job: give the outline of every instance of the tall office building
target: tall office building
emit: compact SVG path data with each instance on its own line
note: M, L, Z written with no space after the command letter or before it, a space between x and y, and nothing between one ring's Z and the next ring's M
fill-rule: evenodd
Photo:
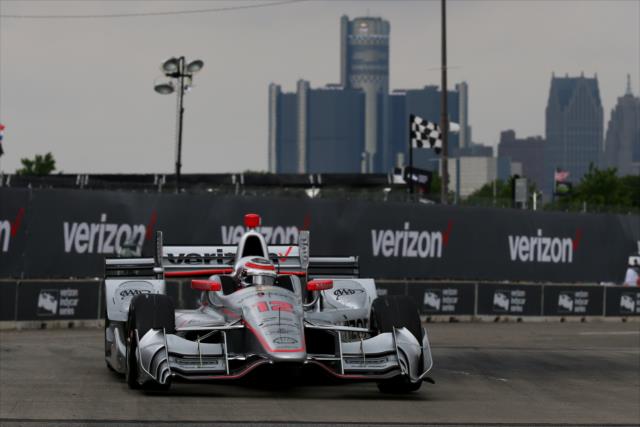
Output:
M400 158L405 164L409 164L409 115L414 114L432 122L439 123L441 115L441 92L438 86L426 86L421 89L410 89L394 90L390 96L390 134L391 138L389 146L390 154L383 166L383 171L388 171L391 167L400 166ZM461 120L460 99L462 93L456 90L447 92L448 102L448 116L450 121L459 123L461 128L469 128L468 123ZM437 169L437 161L441 156L429 149L414 149L413 153L415 166L432 170ZM461 133L449 133L448 144L450 156L455 158L460 147ZM455 87L460 88L461 84ZM467 87L466 82L463 87Z
M538 189L542 188L544 184L544 154L545 140L540 136L521 138L517 138L515 131L511 130L501 131L500 140L498 146L498 156L508 158L513 162L521 163L522 167L521 175L525 177L530 181L534 182Z
M544 154L545 169L544 186L543 190L545 199L549 200L553 187L553 174L556 167L570 172L569 180L577 183L588 170L590 164L598 165L603 142L603 110L599 90L597 76L593 78L588 78L582 75L578 77L558 77L552 76L551 85L546 112L546 144Z
M364 149L364 126L365 94L359 90L344 90L340 87L330 86L313 90L308 81L298 80L296 93L283 93L279 85L271 84L269 90L269 171L276 173L361 173L361 156Z
M341 85L346 89L361 89L365 95L365 140L366 172L372 172L380 170L382 165L387 162L388 132L389 55L389 45L390 27L389 22L380 18L362 17L351 20L346 16L341 16Z
M396 166L408 164L408 122L410 113L440 123L440 89L436 86L427 86L422 89L395 91L389 95L389 22L381 18L362 17L351 20L346 16L341 16L341 38L340 84L329 85L319 89L312 89L307 81L299 80L295 93L283 93L280 86L272 83L269 88L269 171L276 173L340 172L388 173ZM449 119L461 125L461 133L449 133L449 154L454 157L460 146L472 150L471 129L468 123L468 85L464 81L448 92ZM437 170L439 157L434 150L414 150L415 166Z
M640 97L634 97L631 89L630 76L627 76L627 89L625 95L619 98L615 107L612 111L607 130L605 142L605 149L603 159L604 166L609 167L616 167L619 176L635 174L636 175L640 174Z
M458 93L458 106L460 130L459 133L459 149L465 149L470 148L472 145L471 127L469 125L468 102L468 85L466 82L462 82L455 85L455 89Z

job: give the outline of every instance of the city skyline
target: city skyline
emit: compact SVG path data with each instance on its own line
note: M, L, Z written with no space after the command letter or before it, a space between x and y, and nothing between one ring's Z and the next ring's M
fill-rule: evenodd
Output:
M184 172L227 172L267 169L268 111L267 85L273 80L281 83L284 91L291 91L300 77L316 86L339 81L339 16L378 16L390 22L390 88L399 89L439 84L439 2L333 2L311 1L234 12L168 17L127 18L107 20L39 20L0 18L0 120L6 127L1 169L13 173L20 165L18 159L52 151L64 172L172 172L174 160L175 100L155 94L152 89L161 60L181 54L206 61L193 89L185 98ZM513 129L521 136L544 135L544 112L552 75L598 75L606 123L618 97L625 93L626 74L630 72L635 95L640 87L640 2L478 2L450 1L448 11L450 82L469 82L469 118L475 141L496 147L501 130ZM129 3L95 2L78 5L74 2L1 2L0 14L76 14L187 10L202 7L201 2L135 2ZM222 7L239 2L216 2L212 5Z

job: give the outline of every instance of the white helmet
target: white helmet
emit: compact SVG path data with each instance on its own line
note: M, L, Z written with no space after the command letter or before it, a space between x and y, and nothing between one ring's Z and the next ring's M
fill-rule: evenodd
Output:
M275 284L275 280L277 276L275 266L267 258L252 256L241 258L235 265L233 275L237 281L244 286L259 285L266 285L270 286Z

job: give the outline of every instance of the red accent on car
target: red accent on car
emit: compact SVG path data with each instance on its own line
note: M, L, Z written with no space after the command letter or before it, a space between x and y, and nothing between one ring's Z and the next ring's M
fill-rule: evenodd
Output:
M262 301L261 301L257 303L256 306L259 312L265 312L269 311L269 307L266 302Z
M226 308L222 308L222 312L228 317L235 318L240 318L241 316L235 312Z
M233 272L233 268L224 268L220 269L209 269L197 270L175 271L170 271L165 273L165 277L184 277L203 276L207 276L219 274L229 274Z
M219 291L223 288L221 282L212 280L207 280L195 279L191 281L191 288L195 290L206 291Z
M226 375L208 376L205 378L210 379L218 379L222 380L229 379L229 380L241 378L254 369L259 366L265 364L270 363L265 360L259 360L248 366L243 370L235 374Z
M345 374L341 374L337 372L333 371L322 363L314 360L310 360L309 363L319 366L325 370L332 375L338 378L349 379L372 379L371 377L362 375Z
M261 219L259 215L257 214L249 213L251 214L246 214L244 217L244 223L247 228L255 228L261 225Z
M248 262L244 265L248 268L271 271L275 271L275 267L273 265L263 264L257 264L250 262Z
M306 273L303 271L279 271L278 274L281 275L285 275L302 276L306 276Z
M307 290L310 291L317 291L331 289L333 286L333 280L327 279L314 279L316 280L312 280L307 283Z
M280 301L274 300L269 302L271 310L274 311L278 311L293 312L293 306L289 303L284 301Z
M247 329L257 338L260 343L267 351L272 352L305 352L306 350L304 340L300 348L292 349L273 349L262 335L245 319L243 322Z

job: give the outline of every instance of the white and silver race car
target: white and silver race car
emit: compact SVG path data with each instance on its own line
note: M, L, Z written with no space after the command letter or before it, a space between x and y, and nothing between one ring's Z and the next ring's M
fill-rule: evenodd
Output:
M260 223L259 215L247 214L244 221L248 230L236 246L163 246L161 232L156 232L156 248L154 258L122 258L105 260L105 357L108 368L124 375L130 388L168 389L173 380L236 380L255 370L269 366L299 372L316 367L331 376L348 381L374 381L381 391L401 393L418 390L424 380L433 382L426 376L433 364L428 338L413 300L403 296L377 296L374 280L358 278L357 257L309 257L309 231L300 231L298 245L267 246L264 238L256 229ZM177 310L166 292L166 278L192 277L191 288L201 291L198 309Z

